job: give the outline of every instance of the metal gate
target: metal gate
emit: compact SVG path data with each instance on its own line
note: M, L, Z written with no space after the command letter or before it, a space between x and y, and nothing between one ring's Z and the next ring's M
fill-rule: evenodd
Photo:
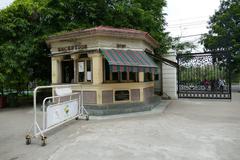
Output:
M230 66L231 58L230 53L226 52L203 52L205 53L182 54L177 55L177 61L179 66L178 69L178 98L192 98L215 99L231 99L231 75Z

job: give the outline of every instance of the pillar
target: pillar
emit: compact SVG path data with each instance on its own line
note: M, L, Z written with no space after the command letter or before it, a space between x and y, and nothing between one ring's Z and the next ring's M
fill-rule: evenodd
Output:
M139 83L143 83L144 81L144 72L139 72ZM144 100L144 93L143 88L140 88L140 102L143 102Z
M167 65L163 63L162 64L162 73L163 93L167 94L172 99L177 99L177 68ZM168 54L170 55L165 55L164 58L165 58L172 61L176 62L176 54Z
M90 56L92 60L92 81L93 85L98 85L103 83L103 62L102 55L99 53L95 53L93 54L89 54L89 58ZM96 94L97 92L97 104L102 104L102 91L101 89L97 89Z
M103 83L103 62L102 57L100 53L94 53L96 54L92 54L88 56L92 58L92 75L93 85L95 85Z
M139 82L144 82L144 72L139 72Z
M52 65L51 63L52 75L51 73L52 77L52 84L57 84L61 83L62 79L62 73L61 73L62 71L61 66L62 68L61 63L62 57L52 57L51 59Z

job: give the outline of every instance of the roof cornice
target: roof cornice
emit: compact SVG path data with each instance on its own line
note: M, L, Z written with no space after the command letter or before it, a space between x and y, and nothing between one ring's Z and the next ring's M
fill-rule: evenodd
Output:
M53 43L53 42L74 40L78 39L82 39L92 37L103 36L112 37L125 38L136 39L140 39L146 42L155 48L157 48L160 46L158 42L152 37L151 36L148 32L144 32L139 30L129 29L120 29L116 28L99 26L99 27L92 28L83 30L80 29L71 31L69 32L61 33L57 35L53 35L48 38L46 42L49 44Z

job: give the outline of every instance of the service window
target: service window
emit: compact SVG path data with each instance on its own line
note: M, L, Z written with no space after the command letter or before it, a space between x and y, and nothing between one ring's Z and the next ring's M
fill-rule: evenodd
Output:
M78 62L78 81L81 82L92 82L92 64L91 60L87 59L88 60L82 60Z
M85 62L83 61L79 62L78 61L78 65L79 77L79 82L84 82L85 80Z
M110 74L110 68L108 63L107 60L104 60L104 72L105 76L103 77L105 77L105 81L110 81L111 80L110 77L111 72Z
M138 73L136 72L129 72L129 80L135 82L139 81L138 80Z
M126 72L121 72L121 80L124 81L128 80L128 73Z
M159 79L159 74L155 74L154 79L156 81L160 80Z
M152 73L144 73L144 81L146 82L153 81Z
M123 71L125 72L112 72L111 73L109 64L106 59L104 59L104 82L109 82L113 83L113 82L117 83L121 83L121 82L125 83L132 82L138 82L138 72L129 72Z
M129 99L129 91L127 90L118 90L120 91L115 91L115 101L128 101Z
M119 72L112 72L112 80L115 81L119 81Z
M86 65L87 71L86 69L87 73L87 80L86 78L87 82L91 82L92 80L92 70L91 61L90 60L86 60Z

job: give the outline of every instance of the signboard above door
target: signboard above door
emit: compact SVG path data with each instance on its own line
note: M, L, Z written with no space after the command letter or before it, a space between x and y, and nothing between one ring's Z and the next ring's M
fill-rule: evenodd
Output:
M58 50L60 52L65 52L70 51L83 49L87 49L87 45L77 44L79 45L74 45L62 47L59 47Z

